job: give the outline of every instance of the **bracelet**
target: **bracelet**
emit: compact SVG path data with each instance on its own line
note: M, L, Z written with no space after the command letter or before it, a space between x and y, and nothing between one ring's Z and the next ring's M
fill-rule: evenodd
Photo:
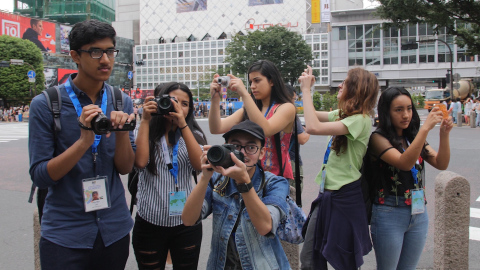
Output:
M184 128L188 127L188 125L187 123L184 127L178 128L181 130L186 129Z
M79 127L85 130L93 130L93 129L88 127L81 123L79 118L77 118L78 123Z

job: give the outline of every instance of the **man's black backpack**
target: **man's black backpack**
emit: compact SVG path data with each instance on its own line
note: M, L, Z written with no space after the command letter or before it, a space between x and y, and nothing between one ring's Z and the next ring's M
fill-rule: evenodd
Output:
M53 115L54 119L54 141L56 141L58 132L62 131L61 130L60 115L62 105L60 89L56 85L41 92L45 95L47 102L48 106ZM109 86L112 95L114 109L117 111L123 111L123 99L122 92L117 88ZM45 199L49 189L38 189L37 194L37 203L39 215L40 223L43 215L43 208L45 203ZM32 184L31 190L28 201L30 204L33 200L33 198L36 188L35 184Z

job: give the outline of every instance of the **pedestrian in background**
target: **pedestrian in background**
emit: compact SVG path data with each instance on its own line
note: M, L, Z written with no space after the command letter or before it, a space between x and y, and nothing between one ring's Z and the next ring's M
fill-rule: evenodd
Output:
M299 78L300 85L303 95L304 111L306 126L306 132L312 135L330 135L329 141L321 169L315 180L320 186L319 194L312 204L307 227L304 227L305 239L300 257L303 269L327 269L327 262L336 269L358 269L363 263L363 257L371 251L372 247L370 238L365 205L360 180L360 171L370 135L371 125L370 113L374 108L376 104L379 86L376 76L372 73L361 68L354 68L348 71L347 76L343 84L337 110L326 112L315 111L311 93L311 89L315 82L315 77L312 73L312 69L309 65Z
M138 109L138 113L140 121L142 119L143 111L144 111L143 104L141 104Z
M297 127L296 131L298 140L299 147L307 143L310 137L310 134L306 133L301 121L299 117L296 114L295 120L297 123ZM293 135L290 142L289 153L291 161L292 171L294 178L295 176L295 140ZM303 165L302 160L300 154L300 147L298 150L299 155L298 160L299 160L300 178L301 188L303 191ZM287 89L292 96L292 100L295 101L297 96L294 87L288 84L285 85ZM290 178L290 186L295 187L295 180Z
M468 125L470 124L470 112L472 111L473 107L473 102L470 98L466 98L468 99L464 102L464 112L465 124Z
M452 111L453 123L456 124L459 119L458 118L458 112L461 112L460 98L457 97L454 102L453 100L451 105L452 107ZM462 119L459 120L462 121Z
M135 158L135 167L139 169L139 177L137 197L137 213L132 238L132 242L139 269L164 269L169 249L174 269L197 269L202 237L202 223L189 227L184 226L181 217L184 204L193 189L192 172L201 170L200 157L202 153L201 145L206 145L206 137L194 118L193 98L190 89L184 84L173 82L156 87L154 95L146 98L144 105L144 113L137 136L137 150ZM157 104L153 98L169 94L175 111L164 115L151 115L157 112Z
M443 114L437 106L433 108L422 126L420 126L420 118L413 103L409 92L402 87L392 87L385 90L380 97L378 105L379 119L379 126L371 136L368 149L371 167L365 168L374 174L371 181L374 185L375 197L371 221L371 232L377 265L377 269L416 269L426 241L428 229L428 216L425 204L425 161L437 169L442 170L447 169L450 158L449 134L453 126L452 117L442 120ZM440 122L440 140L438 153L430 146L426 140L428 133Z
M476 98L478 99L475 99L475 103L474 106L476 114L476 127L480 126L480 99Z

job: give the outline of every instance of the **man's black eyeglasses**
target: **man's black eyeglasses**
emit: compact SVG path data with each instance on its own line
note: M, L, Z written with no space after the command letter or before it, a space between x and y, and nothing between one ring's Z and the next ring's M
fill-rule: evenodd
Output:
M115 58L117 55L119 51L120 50L114 49L110 49L104 50L98 49L84 50L80 49L76 51L82 52L86 52L89 53L92 58L95 59L99 59L103 57L103 54L107 54L107 57L110 58Z
M256 153L259 149L259 147L255 145L247 145L245 146L234 144L236 150L240 152L242 148L244 149L246 154L252 155Z

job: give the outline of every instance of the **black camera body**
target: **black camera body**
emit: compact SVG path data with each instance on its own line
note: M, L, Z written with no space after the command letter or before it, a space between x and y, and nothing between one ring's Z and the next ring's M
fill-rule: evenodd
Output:
M121 131L130 131L135 129L136 125L136 121L135 119L129 123L124 124L122 129L114 129L110 120L110 119L107 118L105 114L101 113L100 113L94 117L91 122L91 127L95 134L100 135L107 134L108 132Z
M156 113L152 113L152 115L167 115L171 112L175 112L175 109L173 104L172 101L179 102L173 97L168 96L170 95L164 94L153 99L157 104L157 111Z
M236 157L243 162L244 162L244 154L237 150L236 149L235 145L229 144L225 144L223 145L215 145L210 148L207 152L207 158L210 164L214 166L220 166L224 168L227 168L235 165L235 164L231 158L230 153L233 152Z

